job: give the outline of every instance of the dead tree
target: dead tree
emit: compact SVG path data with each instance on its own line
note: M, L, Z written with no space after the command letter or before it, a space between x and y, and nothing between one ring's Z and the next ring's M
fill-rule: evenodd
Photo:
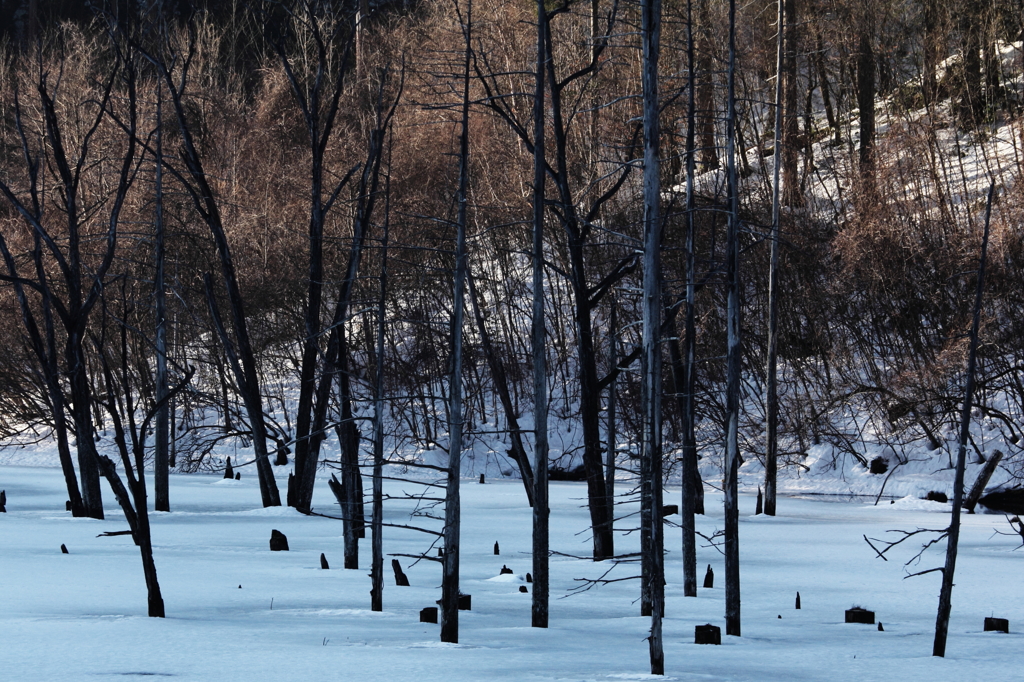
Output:
M727 180L729 205L727 247L727 400L724 476L726 591L726 634L740 637L740 589L737 482L739 458L738 430L740 411L740 397L742 358L740 312L739 231L740 225L737 170L735 161L736 113L735 81L736 75L736 45L735 0L729 0L729 42L727 132Z
M933 656L944 657L951 607L951 598L957 555L967 447L969 436L972 404L976 378L977 353L991 212L995 189L994 182L989 189L986 210L984 231L978 270L972 324L969 335L968 361L961 418L956 466L954 479L951 521L947 533L947 546L945 564L942 570L942 579L933 648Z
M451 349L449 384L449 458L445 502L444 550L442 584L442 597L440 602L441 630L441 642L458 643L458 624L461 504L459 491L463 441L462 364L464 301L464 294L468 265L466 246L469 162L469 123L470 101L469 91L472 50L472 0L468 0L466 15L462 25L465 43L459 146L459 175L457 197L456 241L453 304L451 327Z
M641 0L641 16L644 163L643 167L644 225L643 273L642 380L643 430L641 449L641 509L642 611L651 617L649 644L651 674L664 675L664 656L662 640L662 620L664 607L663 525L661 517L662 487L661 350L661 237L662 233L659 141L660 135L659 116L658 63L660 54L661 0Z
M783 71L785 36L787 28L785 10L786 0L778 0L777 23L777 64L775 90L772 207L772 216L768 294L768 319L765 402L766 414L764 504L764 514L775 517L776 511L777 477L777 432L779 411L778 406L777 372L778 310L778 278L780 223L781 179L783 108ZM796 74L790 74L786 77L794 78Z
M544 307L544 235L546 162L545 157L545 83L549 57L547 52L548 28L548 14L543 0L537 0L537 50L533 110L534 156L533 203L532 283L533 287L531 345L533 368L535 487L533 497L532 567L534 580L531 609L531 626L544 628L548 627L549 585L548 431L548 394Z

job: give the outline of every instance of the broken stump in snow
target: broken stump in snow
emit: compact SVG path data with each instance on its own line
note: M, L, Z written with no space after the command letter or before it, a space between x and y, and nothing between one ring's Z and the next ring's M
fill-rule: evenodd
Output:
M270 540L270 551L289 551L288 541L285 535L281 532L275 529L272 532Z
M471 610L471 595L458 594L458 599L458 605L457 603L458 610L464 610L468 611Z
M513 574L513 571L506 566L508 565L503 565L500 571L499 575L512 574Z
M948 496L944 492L934 491L930 491L925 495L925 500L939 502L944 504L949 502Z
M420 622L425 623L432 623L436 624L438 621L438 607L426 607L420 610Z
M532 583L533 581L532 574L528 572L526 575L526 582L528 583Z
M528 589L525 585L521 585L519 588L519 592L522 593L528 593Z
M329 564L324 553L321 553L320 557L320 561L321 569L325 570L329 570Z
M755 515L759 515L763 514L763 496L762 491L760 487L758 487L756 502Z
M801 607L801 599L800 594L798 591L796 594L795 605L795 609L800 611Z
M0 490L0 513L6 513L6 495L5 490Z
M884 630L881 620L878 623L877 629L879 632L883 632Z
M875 624L875 613L860 607L854 607L845 611L845 623Z
M700 625L695 627L695 644L702 644L721 645L721 631L720 627L710 624Z
M984 618L984 631L989 632L1000 632L1007 633L1009 632L1008 619L989 617Z
M223 478L226 479L234 479L234 472L230 456L226 460L226 465Z
M714 584L714 573L710 564L709 563L705 576L703 586L706 589L712 589Z
M61 552L64 554L69 554L69 552L65 544L61 544Z
M396 586L411 586L408 577L404 573L399 561L396 559L392 559L392 566L396 582Z
M495 556L500 555L500 551L499 544L497 541L494 544L493 553Z
M234 478L235 481L240 480L240 472L236 472Z
M481 484L485 484L485 474L483 473L481 473L479 477L479 483Z

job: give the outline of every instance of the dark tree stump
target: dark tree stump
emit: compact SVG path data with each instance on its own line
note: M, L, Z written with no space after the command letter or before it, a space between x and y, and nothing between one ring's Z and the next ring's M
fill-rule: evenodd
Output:
M471 595L458 594L458 610L464 610L468 611L471 610Z
M65 507L66 511L72 511L72 504L70 500L66 500L66 505Z
M712 589L714 584L714 573L710 564L709 563L705 576L703 586L706 589Z
M64 554L69 554L69 552L65 544L62 544L61 547L61 552Z
M930 491L925 495L925 500L938 502L943 503L948 503L949 501L948 497L945 493L937 491Z
M512 574L514 574L513 573L512 569L510 569L505 565L503 565L500 571L499 575Z
M427 623L432 623L436 624L438 621L438 607L427 607L420 610L420 622Z
M321 569L325 570L329 570L329 564L324 553L321 553L320 557L320 561Z
M493 554L496 556L500 555L499 543L497 541L494 543Z
M234 478L234 480L240 480L240 472L236 472Z
M230 456L226 459L226 465L223 478L226 479L234 479L234 472Z
M801 599L800 594L798 591L796 594L795 605L795 609L800 611L801 607Z
M0 513L6 513L6 497L5 490L0 490Z
M877 629L879 632L883 632L884 630L881 620L878 623Z
M411 586L408 577L404 573L399 561L396 559L392 559L392 566L394 573L396 584L396 586Z
M481 484L485 484L485 474L483 473L481 473L479 477L479 483Z
M763 514L763 495L762 491L760 487L758 487L758 491L756 501L755 515L759 515Z
M1008 633L1009 631L1008 619L989 617L984 618L984 631L989 632L999 632Z
M528 589L525 585L521 585L519 588L519 592L522 593L528 593Z
M276 529L272 531L270 542L270 551L289 551L288 541L285 535Z
M700 644L721 645L721 631L720 627L710 624L700 625L695 627L695 644Z
M282 444L277 447L275 460L274 463L275 466L283 466L288 464L288 457L289 449L284 445Z
M879 456L872 459L869 464L869 473L878 475L886 473L888 470L888 464L887 460L880 456Z
M860 607L855 607L845 611L845 622L848 623L875 624L875 613Z
M662 518L673 515L678 514L678 505L673 504L669 505L662 505Z

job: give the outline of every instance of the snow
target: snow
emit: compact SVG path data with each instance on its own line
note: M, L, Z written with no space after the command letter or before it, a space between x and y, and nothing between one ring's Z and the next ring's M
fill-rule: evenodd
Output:
M341 522L302 515L285 508L261 509L255 475L233 482L207 475L171 475L171 512L152 516L155 555L168 618L147 619L140 558L129 537L95 537L127 527L107 490L108 520L74 519L64 512L63 482L58 468L0 466L0 489L7 490L8 512L0 517L0 678L15 680L114 680L164 676L190 680L402 680L458 682L473 680L647 680L647 618L639 617L638 581L615 582L568 596L580 578L599 578L611 565L572 558L589 552L584 484L553 483L551 489L552 556L550 629L530 628L530 596L518 591L531 567L530 511L520 482L463 483L462 591L472 595L473 611L460 613L460 645L440 644L438 625L418 623L418 611L440 597L438 563L400 558L412 587L396 588L387 565L383 613L369 611L369 540L361 543L361 570L341 570ZM922 542L907 541L881 561L861 537L884 538L888 529L943 528L949 506L908 497L895 501L838 503L787 497L780 500L778 517L752 516L754 499L741 496L743 637L724 636L722 647L693 645L693 626L710 622L724 627L723 563L720 552L703 542L698 550L699 576L710 563L719 582L695 598L683 598L678 528L667 529L666 680L1006 680L1019 663L1020 635L981 632L984 616L1008 617L1012 631L1021 627L1024 595L1019 589L1019 537L994 533L1007 527L1002 515L964 515L947 659L930 657L939 582L937 573L907 579L906 574L941 565L943 543L906 568ZM385 553L419 553L429 546L428 536L400 529L384 529ZM706 517L698 517L698 530L709 537L722 526L721 496L709 489ZM843 611L856 604L875 611L885 630L843 623ZM388 500L385 521L409 524L411 501ZM286 533L292 551L270 553L268 543L272 528ZM321 480L314 502L322 512L333 513L331 494ZM637 549L638 532L616 537L619 553ZM635 563L616 566L608 578L637 574ZM332 570L319 569L319 553L326 553ZM409 485L390 482L385 490L396 494ZM678 501L678 488L667 489L666 503ZM797 590L801 594L803 610L793 609ZM503 564L515 573L498 575ZM619 524L625 532L635 516Z

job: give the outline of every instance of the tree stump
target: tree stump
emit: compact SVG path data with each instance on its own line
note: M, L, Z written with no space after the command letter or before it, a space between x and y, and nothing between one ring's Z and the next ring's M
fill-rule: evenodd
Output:
M274 465L277 466L283 466L288 464L288 457L287 457L289 450L285 445L281 444L277 447L276 454Z
M845 622L848 623L875 624L875 613L860 607L854 607L845 611Z
M519 588L519 592L522 593L528 593L528 589L525 585L521 585Z
M800 611L801 607L801 599L800 594L798 591L796 594L795 605L795 609Z
M762 491L760 487L758 487L758 491L756 501L755 515L759 515L763 514L763 496Z
M879 632L883 632L884 630L881 620L878 623L877 629Z
M505 565L503 565L500 571L499 575L512 574L514 574L513 573L512 569L510 569Z
M497 541L494 543L493 554L496 556L500 555L499 543Z
M984 618L984 631L989 632L1000 632L1007 633L1009 632L1008 619L989 617Z
M240 480L240 472L236 472L234 478L234 480Z
M226 479L234 479L234 472L230 456L226 459L226 465L223 478Z
M458 610L464 610L468 611L471 610L471 595L458 594Z
M65 507L66 511L72 511L72 504L70 500L66 500L66 505Z
M64 554L69 554L69 552L65 544L61 544L61 552Z
M479 477L479 483L481 484L485 484L485 474L483 473L481 473Z
M270 551L289 551L288 541L285 535L276 529L272 531L270 542Z
M944 504L949 502L948 496L945 493L937 491L930 491L925 495L925 500L939 502Z
M438 607L427 607L420 610L420 622L427 623L432 623L436 624L438 621Z
M703 586L706 589L712 589L714 584L714 573L710 564L709 563L705 576Z
M0 513L6 513L6 495L5 490L0 490Z
M526 582L528 583L532 583L533 581L532 574L528 572L526 575Z
M695 644L702 644L721 645L721 631L720 627L710 624L700 625L695 627Z
M324 553L321 553L320 557L320 561L321 569L325 570L329 570L329 564Z
M404 573L399 561L396 559L392 559L392 566L394 573L396 584L396 586L411 586L408 577Z

